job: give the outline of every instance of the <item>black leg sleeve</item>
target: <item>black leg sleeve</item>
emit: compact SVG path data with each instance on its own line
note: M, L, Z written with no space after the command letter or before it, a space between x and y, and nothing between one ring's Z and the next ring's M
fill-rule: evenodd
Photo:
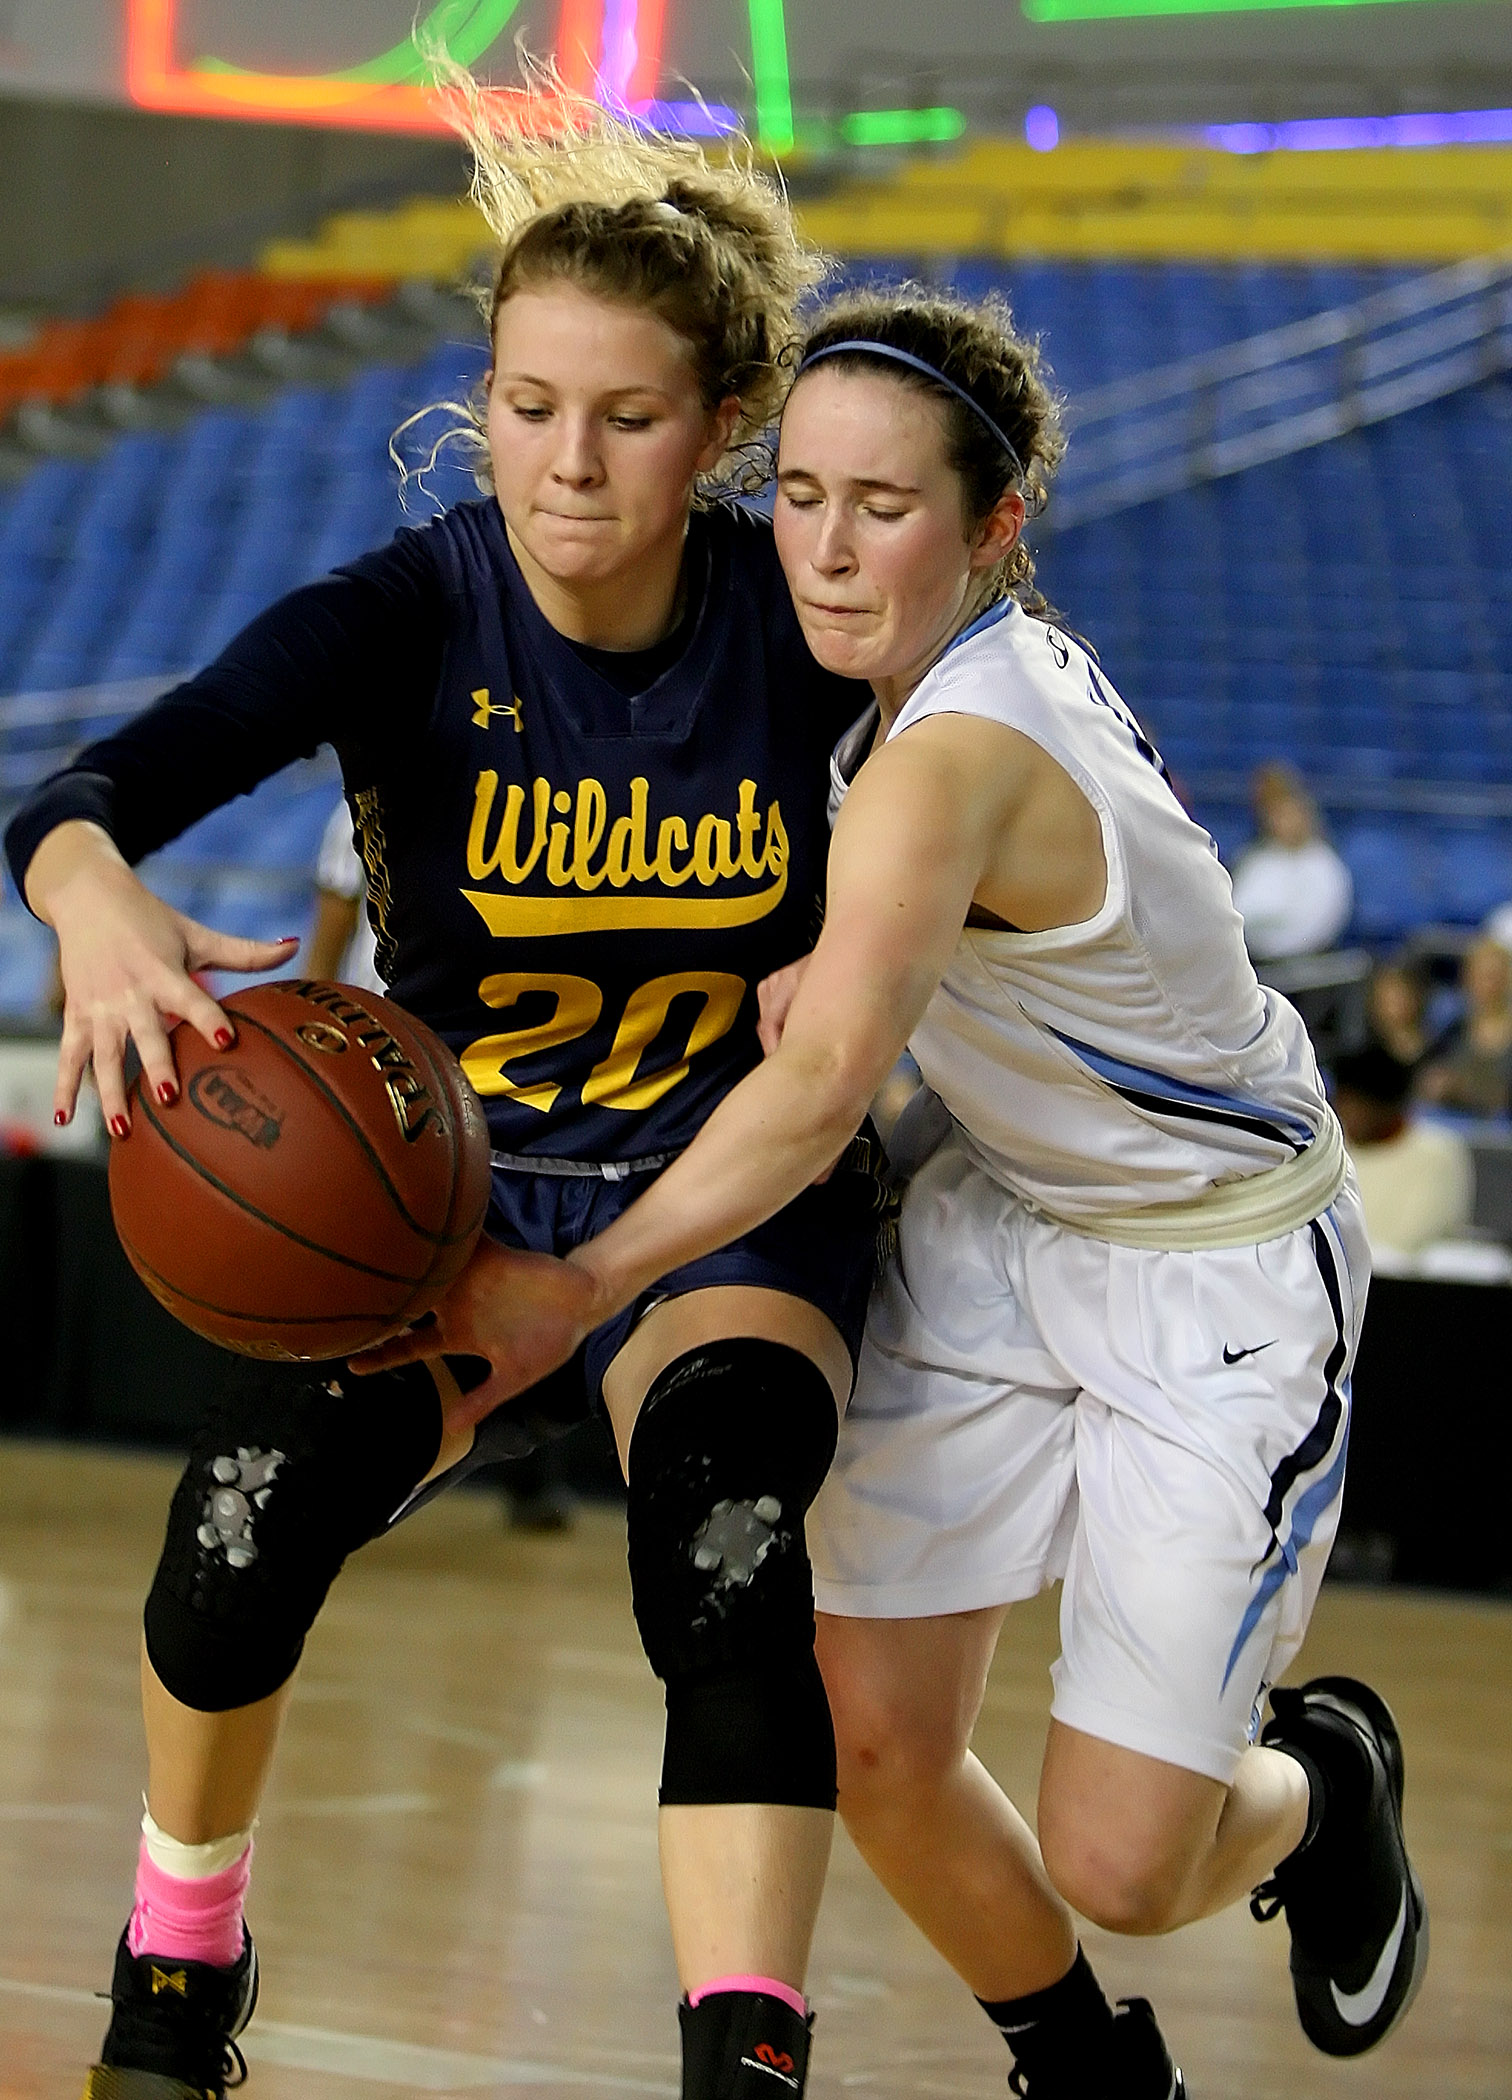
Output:
M834 1398L824 1374L802 1353L769 1341L739 1338L690 1352L665 1370L646 1398L632 1438L629 1467L629 1556L636 1617L648 1658L666 1686L668 1724L661 1793L663 1804L758 1801L833 1809L837 1795L833 1727L815 1655L812 1579L804 1532L804 1518L833 1456L838 1428Z
M331 1584L348 1554L377 1535L433 1463L440 1444L441 1412L434 1381L423 1365L359 1379L335 1367L328 1381L310 1371L233 1367L223 1393L198 1433L170 1508L166 1539L144 1614L147 1651L155 1672L172 1697L199 1711L220 1712L260 1700L278 1689L292 1673Z

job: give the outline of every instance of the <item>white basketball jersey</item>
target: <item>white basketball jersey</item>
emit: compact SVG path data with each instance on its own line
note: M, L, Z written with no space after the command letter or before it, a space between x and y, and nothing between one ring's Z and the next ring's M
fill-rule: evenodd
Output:
M1064 631L1030 617L1013 600L998 603L960 635L912 694L889 732L889 742L933 714L971 714L1002 723L1035 741L1073 778L1098 814L1108 875L1105 900L1089 921L1029 934L967 927L909 1046L927 1082L944 1102L982 1166L1005 1186L1069 1220L1189 1199L1292 1159L1309 1146L1328 1114L1311 1045L1296 1010L1257 982L1215 844L1178 804L1158 756L1099 667ZM869 744L874 715L843 739L832 765L835 809Z

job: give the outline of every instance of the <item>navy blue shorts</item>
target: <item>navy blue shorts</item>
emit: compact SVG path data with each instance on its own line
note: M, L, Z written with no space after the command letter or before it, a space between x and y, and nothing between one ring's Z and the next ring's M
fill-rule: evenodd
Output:
M567 1433L600 1408L602 1377L641 1317L666 1298L713 1286L754 1285L788 1293L818 1307L840 1331L855 1365L890 1207L888 1192L876 1169L877 1145L865 1135L857 1139L827 1182L807 1189L767 1222L720 1250L674 1270L591 1335L571 1362L481 1421L468 1455L429 1484L402 1512L405 1516L480 1466L518 1457ZM604 1230L645 1190L652 1176L639 1172L613 1183L596 1176L552 1176L496 1166L485 1232L501 1245L562 1256Z

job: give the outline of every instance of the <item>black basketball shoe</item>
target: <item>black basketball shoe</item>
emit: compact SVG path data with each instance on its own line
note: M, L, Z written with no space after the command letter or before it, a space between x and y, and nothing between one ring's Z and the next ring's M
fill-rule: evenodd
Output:
M241 1959L229 1969L147 1953L132 1957L124 1934L118 1946L110 1996L114 2010L98 2063L88 2072L81 2100L223 2100L227 2090L244 2082L247 2066L233 2038L244 2029L255 2007L259 1985L255 1947L245 1929Z
M1297 1689L1277 1689L1270 1694L1273 1717L1260 1736L1265 1746L1295 1753L1322 1781L1322 1803L1310 1837L1251 1897L1251 1912L1264 1923L1284 1907L1291 1936L1290 1966L1301 2025L1314 2046L1335 2057L1359 2056L1382 2040L1405 2014L1421 1983L1428 1961L1428 1916L1423 1891L1405 1850L1401 1819L1404 1771L1400 1738L1390 1709L1372 1689L1350 1678L1325 1676Z
M1042 2066L1016 2062L1008 2077L1009 2090L1020 2100L1187 2100L1187 2088L1181 2071L1174 2065L1149 2002L1142 1998L1120 2000L1109 2033L1109 2040L1096 2065L1072 2070L1048 2061Z
M1111 2075L1117 2082L1106 2087L1110 2100L1187 2100L1187 2089L1182 2072L1174 2065L1149 2000L1134 1998L1119 2001L1114 2023Z

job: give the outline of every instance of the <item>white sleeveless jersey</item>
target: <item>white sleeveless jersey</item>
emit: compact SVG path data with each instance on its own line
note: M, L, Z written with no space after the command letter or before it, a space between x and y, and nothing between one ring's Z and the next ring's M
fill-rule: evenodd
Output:
M1091 920L1031 934L965 927L949 967L909 1043L913 1056L985 1170L1008 1188L1070 1221L1191 1198L1297 1157L1329 1116L1310 1043L1296 1010L1257 982L1214 842L1177 804L1160 759L1101 670L1072 639L1006 600L962 633L903 706L888 741L937 713L971 714L1002 723L1031 738L1071 776L1099 815L1107 871L1106 898ZM832 764L832 815L870 742L874 714L843 739Z

